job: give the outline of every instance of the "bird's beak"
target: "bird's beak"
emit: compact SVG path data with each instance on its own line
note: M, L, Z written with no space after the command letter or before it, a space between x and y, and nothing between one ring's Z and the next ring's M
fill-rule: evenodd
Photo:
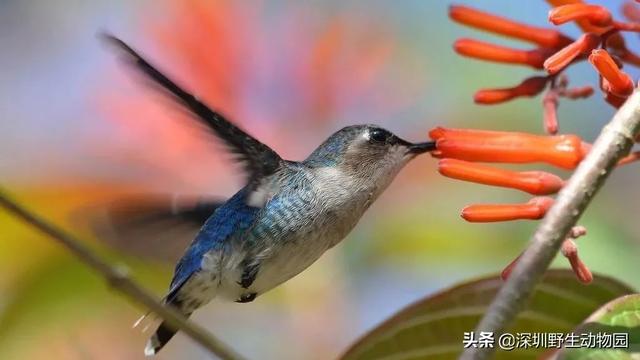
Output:
M413 143L409 143L407 147L408 147L407 153L416 155L436 150L436 142L434 141L428 141L430 142Z

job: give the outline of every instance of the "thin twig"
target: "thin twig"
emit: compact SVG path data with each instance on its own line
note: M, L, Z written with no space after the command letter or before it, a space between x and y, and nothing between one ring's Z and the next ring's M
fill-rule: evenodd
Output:
M556 200L534 234L530 244L513 270L512 274L502 287L477 327L476 332L493 332L496 339L510 326L529 298L535 285L539 282L560 248L569 231L573 227L596 193L602 186L619 159L628 154L640 129L640 92L636 91L617 112L609 124L604 127L589 153L557 196ZM496 348L467 348L460 358L464 360L487 359L492 355Z
M180 330L212 353L225 360L239 360L244 358L228 346L212 335L205 329L190 321L174 309L161 304L156 298L133 281L123 270L113 267L99 257L80 240L33 214L9 198L0 187L0 207L2 207L49 236L66 248L80 260L100 274L110 286L125 295L131 300L142 305L175 328Z

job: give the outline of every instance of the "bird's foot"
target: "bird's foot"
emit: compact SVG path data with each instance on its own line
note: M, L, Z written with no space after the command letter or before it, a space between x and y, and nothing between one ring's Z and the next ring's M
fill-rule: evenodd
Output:
M251 265L247 265L248 261L246 259L243 263L244 269L240 281L236 282L245 289L248 289L252 285L255 280L258 273L260 267L260 263L255 263Z

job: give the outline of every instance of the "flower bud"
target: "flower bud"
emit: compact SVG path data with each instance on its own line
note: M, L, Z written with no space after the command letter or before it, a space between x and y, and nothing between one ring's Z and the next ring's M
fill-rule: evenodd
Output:
M462 38L457 40L454 44L454 49L458 54L469 57L488 61L523 65L527 65L537 69L541 69L546 58L554 52L547 48L543 48L531 50L520 50L471 39Z
M462 211L461 216L466 220L470 222L493 222L508 221L526 219L537 220L543 218L547 211L553 203L554 199L547 197L537 197L532 199L528 202L523 204L476 204L465 207Z
M474 101L479 104L496 104L511 100L518 97L522 97L526 96L530 97L539 94L546 86L548 79L547 77L536 76L526 79L521 83L515 87L510 88L488 89L479 90L474 96Z
M593 33L584 34L574 42L566 46L549 57L545 60L543 65L549 74L554 74L562 70L579 56L587 54L599 45L601 37Z
M612 25L613 20L610 12L603 6L580 3L576 3L574 4L570 4L559 6L549 11L549 16L548 14L549 21L555 25L563 24L567 22L579 20L585 20L596 26L608 26Z
M452 159L441 159L438 164L438 171L443 175L451 178L483 184L511 188L527 192L534 195L547 195L557 193L564 186L564 181L556 175L541 171L518 172L495 168L490 166L478 164L460 160Z
M627 97L633 92L634 84L630 76L620 70L620 68L606 50L598 49L593 51L589 57L589 61L596 69L601 76L607 81L606 90L619 97Z
M459 5L452 5L449 9L449 14L450 18L459 23L482 30L534 43L542 47L556 48L564 46L573 41L555 29L550 29L529 25L514 21L465 6Z

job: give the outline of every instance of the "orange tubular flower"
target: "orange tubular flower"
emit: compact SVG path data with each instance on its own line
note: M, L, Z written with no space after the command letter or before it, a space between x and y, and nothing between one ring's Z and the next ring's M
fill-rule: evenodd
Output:
M450 6L449 17L456 22L467 26L535 44L539 48L528 51L509 48L463 38L455 42L454 47L460 55L490 61L523 65L546 70L547 74L528 78L514 87L481 89L473 95L476 104L498 104L521 97L531 97L544 93L542 100L544 128L549 135L537 135L519 132L507 132L460 129L434 128L428 134L437 144L432 156L440 159L438 171L444 176L465 181L520 190L536 196L550 195L558 192L565 184L559 176L541 171L518 172L496 168L476 162L505 163L525 163L542 162L566 169L574 169L591 149L591 145L583 142L579 136L570 134L556 135L559 127L557 109L561 100L586 98L594 93L594 86L569 87L569 81L563 70L581 61L588 60L599 74L599 89L608 103L619 108L634 91L636 85L633 78L622 70L624 64L640 66L640 57L626 44L625 33L640 33L640 6L628 0L623 8L624 21L618 21L605 6L587 4L582 0L546 0L553 8L548 14L549 21L555 25L573 22L584 32L575 42L556 29L546 29L525 24L465 6ZM555 200L548 197L537 197L524 204L474 204L463 208L461 215L468 222L494 222L524 219L541 219ZM568 260L579 282L590 283L594 277L579 257L575 239L587 233L584 228L578 226L573 228L562 244L561 252ZM640 161L640 151L636 151L621 159L617 165L621 166ZM503 270L502 279L507 278L520 256ZM640 135L635 141L640 143Z
M586 19L577 19L575 22L578 27L584 32L590 32L598 34L601 34L607 31L610 27L606 27L598 26L594 25ZM554 7L559 7L564 5L575 4L580 4L584 2L581 0L547 0L545 1Z
M605 96L605 101L611 105L616 108L620 108L624 103L626 101L626 97L620 97L610 92L607 92Z
M630 76L620 70L620 68L606 50L598 49L593 51L589 57L589 61L603 78L607 80L608 85L605 90L614 94L620 97L627 97L633 92L634 84Z
M550 173L539 171L518 172L495 168L490 166L484 165L453 159L441 159L438 165L438 171L443 175L451 178L483 184L511 188L527 192L534 195L547 195L557 193L564 186L564 181L556 175Z
M528 25L474 9L466 6L456 5L452 5L449 9L449 14L450 18L459 23L482 30L534 43L542 47L555 48L564 46L572 42L573 40L556 30Z
M598 35L591 33L587 33L582 35L579 39L563 48L545 60L543 66L550 74L554 74L560 71L581 55L584 55L590 52L600 44L601 39Z
M461 215L466 221L473 222L495 222L528 219L536 220L542 218L553 203L554 199L547 197L536 197L524 204L476 204L465 207L462 211Z
M547 77L536 76L526 79L521 83L515 87L510 88L490 89L483 89L476 92L474 96L474 101L479 104L496 104L511 100L518 97L531 97L540 93L545 87L548 81Z
M588 150L579 137L575 135L542 136L524 133L459 129L448 129L439 127L430 131L429 136L436 141L437 149L431 154L436 158L451 158L470 161L489 162L521 163L544 162L561 168L572 169L578 165Z
M554 50L543 48L531 50L519 50L471 39L459 39L454 44L454 49L458 54L469 57L483 60L504 63L526 65L539 69L541 69L545 60Z
M549 16L548 14L549 21L555 25L563 24L572 21L581 20L585 20L596 26L608 26L612 25L613 20L610 12L604 7L597 5L592 5L581 3L574 3L576 4L571 4L559 6L549 11Z

